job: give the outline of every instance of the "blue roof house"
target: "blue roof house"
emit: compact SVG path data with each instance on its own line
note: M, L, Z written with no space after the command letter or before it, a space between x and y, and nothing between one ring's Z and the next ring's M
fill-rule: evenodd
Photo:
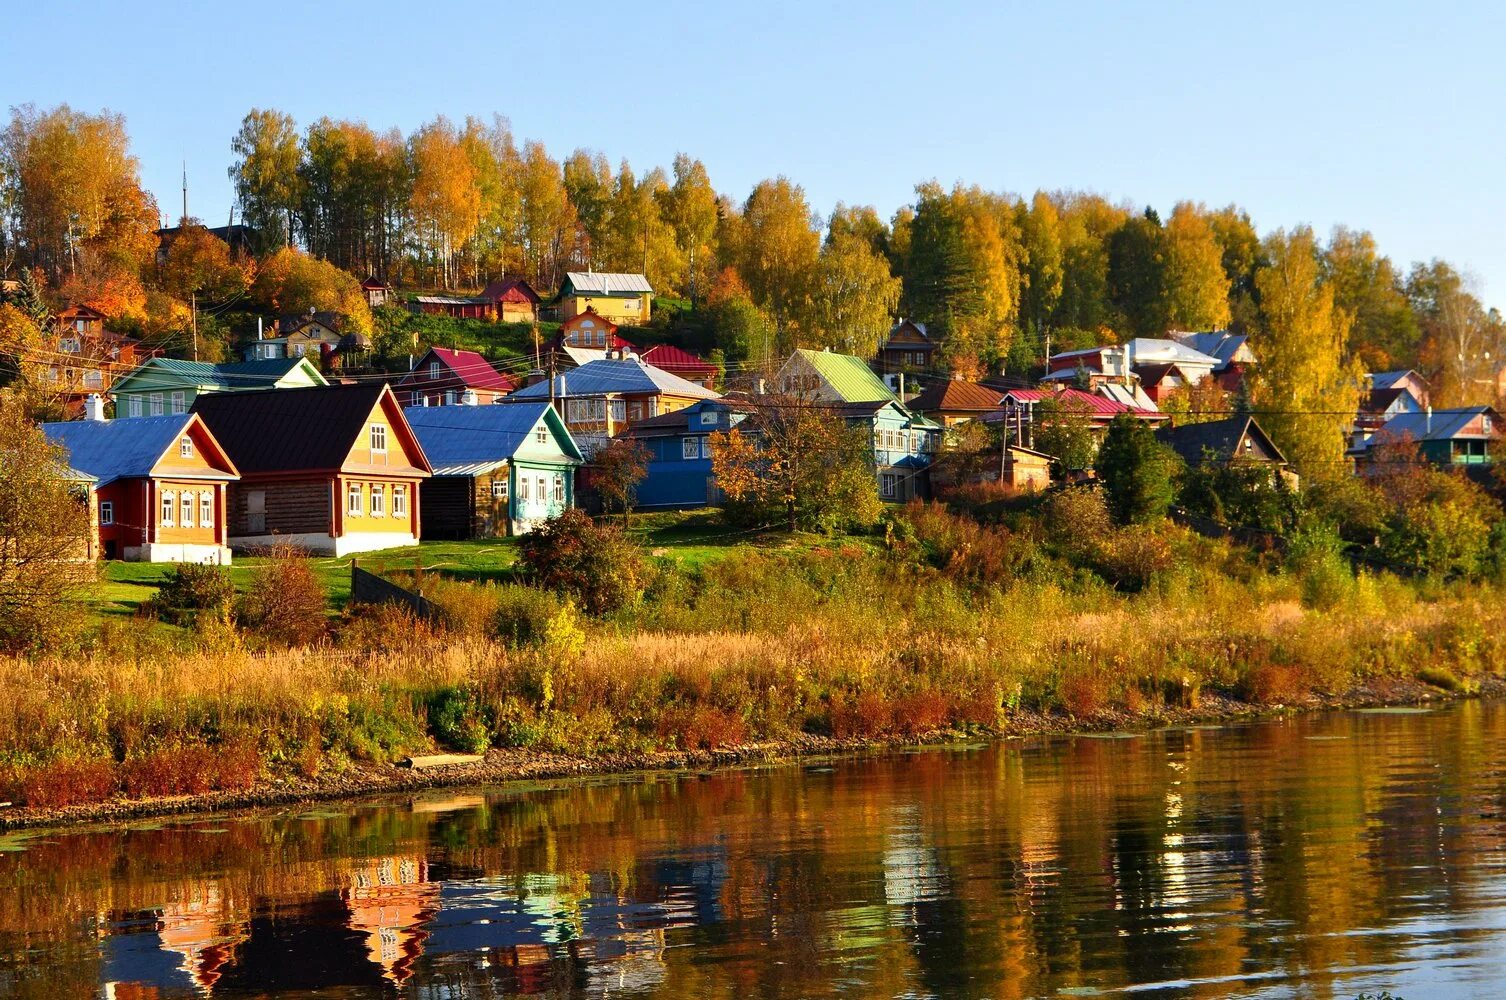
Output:
M574 505L574 475L584 457L559 414L545 400L507 405L408 407L403 412L433 469L433 476L421 483L420 530L424 539L456 539L524 534L541 521Z
M727 431L741 423L754 409L752 405L729 399L707 399L676 411L639 421L620 436L643 444L650 454L647 476L637 487L636 506L641 509L691 509L717 503L712 470L709 435Z

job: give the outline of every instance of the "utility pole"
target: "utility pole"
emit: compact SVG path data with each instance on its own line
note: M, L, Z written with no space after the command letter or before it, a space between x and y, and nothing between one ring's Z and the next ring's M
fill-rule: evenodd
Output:
M197 362L199 358L198 351L197 317L196 306L196 289L191 291L191 324L192 352L193 360Z

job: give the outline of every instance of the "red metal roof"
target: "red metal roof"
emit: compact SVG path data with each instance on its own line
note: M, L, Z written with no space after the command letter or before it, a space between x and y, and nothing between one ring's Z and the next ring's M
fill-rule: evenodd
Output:
M1164 418L1163 413L1134 407L1072 387L1057 389L1010 389L1002 395L1005 401L1013 400L1018 403L1034 403L1050 398L1066 405L1080 406L1096 418L1111 418L1122 413L1130 413L1144 419Z
M693 372L713 377L717 372L716 366L697 356L673 345L661 344L649 348L640 355L645 362L665 370L677 373L684 372Z
M511 376L497 371L482 355L474 351L456 350L439 347L431 347L429 353L448 367L466 387L511 392L518 386L517 380ZM415 371L423 367L422 358Z
M490 282L483 290L479 298L495 302L507 301L514 302L525 302L536 305L540 303L541 297L525 280L513 278Z

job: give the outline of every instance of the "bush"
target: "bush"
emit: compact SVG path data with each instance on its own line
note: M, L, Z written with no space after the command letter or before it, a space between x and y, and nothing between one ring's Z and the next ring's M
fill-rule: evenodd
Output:
M497 587L487 584L477 584L441 579L427 585L422 594L436 609L440 625L449 632L464 635L488 635L493 632L498 615L500 604Z
M641 553L622 531L612 526L597 526L586 513L570 508L522 537L520 560L525 578L536 585L577 597L590 614L602 615L636 602L641 595L646 581L646 572Z
M114 760L99 758L61 758L20 772L12 771L4 782L4 794L6 798L26 806L41 808L57 808L106 800L118 791L119 781Z
M1097 457L1096 469L1104 484L1110 510L1120 524L1149 524L1163 519L1174 495L1173 476L1181 462L1176 455L1157 441L1151 429L1145 422L1127 414L1119 414L1111 423Z
M530 646L544 642L551 624L561 613L567 604L557 594L538 588L514 584L507 584L495 588L496 608L492 623L493 632L497 638L514 647Z
M325 637L327 629L325 595L305 554L291 547L281 546L272 551L263 565L257 568L250 585L240 604L239 619L246 628L273 644L292 647L313 644Z
M221 567L205 564L185 563L175 565L162 582L156 594L144 605L144 609L165 621L178 624L192 621L200 612L210 612L219 618L228 615L235 596L233 584L227 572Z
M490 745L490 733L484 720L479 693L471 686L451 686L432 691L426 702L429 731L439 743L456 751L471 753L483 753Z
M1176 560L1168 540L1150 529L1124 527L1099 540L1092 550L1095 567L1104 578L1122 590L1137 592L1148 586L1156 575L1170 570Z

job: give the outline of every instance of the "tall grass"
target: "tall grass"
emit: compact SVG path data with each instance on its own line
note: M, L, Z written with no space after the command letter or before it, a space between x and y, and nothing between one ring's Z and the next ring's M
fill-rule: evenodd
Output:
M1255 563L1235 549L1168 529L1160 543L1174 555L1126 594L1114 581L1053 558L1020 533L992 530L959 534L964 555L938 554L900 540L888 555L844 543L797 553L744 549L694 570L659 566L643 600L604 619L585 619L567 603L524 587L435 587L444 620L433 628L389 610L351 615L330 644L259 653L222 635L194 653L120 642L75 659L0 660L0 793L26 803L242 787L260 777L317 775L360 762L381 762L433 747L517 746L572 753L713 748L817 733L842 738L921 737L938 730L1000 731L1025 709L1089 720L1123 712L1150 717L1173 707L1194 706L1212 691L1264 706L1430 672L1465 679L1506 670L1506 601L1491 587L1419 587L1381 575L1326 579L1319 602L1301 573Z

